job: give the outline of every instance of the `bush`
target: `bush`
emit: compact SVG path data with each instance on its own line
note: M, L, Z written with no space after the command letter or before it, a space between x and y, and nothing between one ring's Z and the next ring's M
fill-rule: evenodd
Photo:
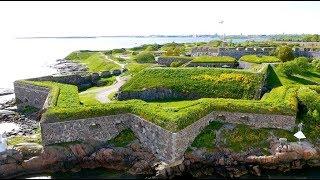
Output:
M113 54L118 53L122 53L126 52L126 49L124 48L120 48L122 49L113 49L112 52Z
M279 65L278 69L287 76L292 76L294 74L303 74L307 72L310 66L308 62L308 59L304 57L298 57L300 58L295 58L293 61L285 62Z
M153 54L148 52L143 52L139 54L138 54L135 59L136 59L136 62L141 63L155 63L155 58Z
M308 114L312 116L312 117L320 122L320 94L319 94L314 90L310 89L309 87L303 86L299 89L298 93L298 97L302 104L306 106L308 110Z
M316 71L320 72L320 59L314 59L314 61L313 59L311 63L312 65L315 69Z
M283 62L289 61L294 59L294 55L291 47L289 46L281 46L277 48L276 51L277 57Z
M256 55L245 55L240 58L241 62L242 61L253 63L259 63L257 64L266 63L270 63L281 62L277 57L271 56L262 56L260 57Z

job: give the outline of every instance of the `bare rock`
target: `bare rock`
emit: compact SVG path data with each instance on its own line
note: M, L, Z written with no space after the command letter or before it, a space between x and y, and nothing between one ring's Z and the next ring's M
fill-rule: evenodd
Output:
M24 157L31 157L40 155L41 151L42 153L43 148L42 146L36 143L20 143L16 145L13 148L22 153Z
M141 160L137 162L129 169L129 173L134 174L132 175L143 174L152 174L153 172L152 168L151 167L151 166L148 161L144 160Z

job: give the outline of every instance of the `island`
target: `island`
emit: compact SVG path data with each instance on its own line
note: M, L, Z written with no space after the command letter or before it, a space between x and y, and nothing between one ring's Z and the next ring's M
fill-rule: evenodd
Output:
M0 153L0 178L9 178L38 173L76 171L86 168L92 169L102 167L108 170L121 170L136 175L157 178L172 178L181 176L198 177L206 177L215 173L224 177L235 178L248 174L259 176L266 170L284 171L320 166L319 134L320 128L320 51L306 48L302 44L282 43L270 41L234 43L215 40L208 42L151 44L135 47L100 51L82 50L72 52L63 59L59 59L54 67L60 71L54 75L14 81L15 102L19 111L38 117L38 125L31 134L15 135L7 135L8 148ZM293 135L298 132L307 138L299 140Z

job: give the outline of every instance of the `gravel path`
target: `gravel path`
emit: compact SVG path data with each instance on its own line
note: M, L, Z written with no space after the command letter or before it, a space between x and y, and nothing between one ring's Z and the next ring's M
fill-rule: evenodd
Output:
M102 103L109 103L111 101L108 97L108 95L109 95L114 92L117 92L123 84L127 81L128 77L125 77L117 76L116 79L117 82L114 84L105 88L99 89L99 90L96 94L96 99Z

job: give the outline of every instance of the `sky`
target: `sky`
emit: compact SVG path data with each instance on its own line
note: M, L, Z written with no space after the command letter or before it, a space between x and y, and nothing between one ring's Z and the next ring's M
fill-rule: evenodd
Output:
M0 38L8 38L38 36L88 36L111 35L148 35L161 34L165 35L210 34L245 34L279 34L284 33L288 34L303 33L320 33L320 23L316 22L320 19L320 2L305 1L295 2L290 2L286 1L280 2L209 2L205 1L199 2L172 2L168 1L162 2L84 2L0 2ZM223 25L217 22L224 20Z

